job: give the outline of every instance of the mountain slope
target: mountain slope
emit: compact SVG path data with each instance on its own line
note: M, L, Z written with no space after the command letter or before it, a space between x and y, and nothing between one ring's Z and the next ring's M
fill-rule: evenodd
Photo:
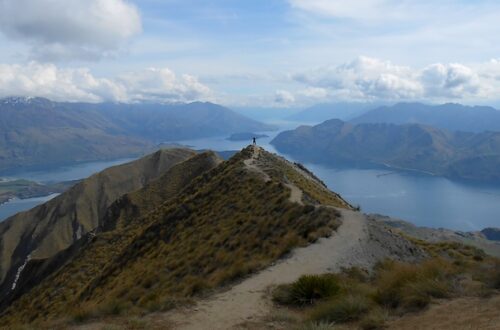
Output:
M272 126L248 118L220 105L207 102L195 102L187 104L174 104L170 105L160 104L112 104L88 105L84 106L98 112L112 122L117 124L120 128L128 134L146 139L150 141L159 142L217 136L224 136L243 131L264 131L273 129Z
M271 323L273 313L270 309L269 292L272 287L294 281L304 275L338 272L353 266L365 269L371 269L376 262L388 258L401 261L416 262L422 259L425 255L422 250L402 237L384 229L369 220L361 213L345 209L340 209L340 213L342 224L331 237L319 239L317 243L295 249L291 254L289 258L283 259L262 271L236 285L227 291L221 292L200 301L195 305L182 310L173 310L160 317L167 324L174 323L176 329L182 330L203 329L209 323L213 329L239 329L243 328L258 329L265 329L269 327L258 323ZM243 327L249 321L255 326ZM280 326L280 330L293 327Z
M0 223L0 278L2 282L2 288L12 287L19 269L27 260L47 258L66 248L86 234L99 226L109 206L118 198L124 194L142 187L149 182L156 179L172 166L194 155L193 151L182 149L173 149L169 150L161 150L151 155L130 163L110 168L92 176L77 184L66 192L48 202L28 211L19 213ZM5 293L3 289L0 294Z
M179 173L191 173L188 168L204 168L197 165L199 161L205 162L213 156L203 154L178 164L164 175L162 184L154 183L122 199L132 201L141 211L131 215L128 202L117 202L108 213L110 226L102 225L95 235L88 234L65 252L68 257L61 268L12 304L4 313L0 321L2 325L54 319L69 314L92 315L113 305L150 310L164 308L172 302L218 286L269 264L297 245L306 243L331 233L338 225L338 211L328 205L351 207L337 195L328 191L319 181L299 167L262 150L249 147L230 159L196 177L188 184L174 184ZM155 201L155 208L141 206L144 199ZM32 270L34 264L48 261L33 260L27 263L26 269ZM29 282L29 272L20 279L24 283ZM298 198L293 197L293 189L301 190Z
M146 151L153 149L153 144L139 137L127 136L125 131L97 112L90 112L71 104L55 103L45 99L37 98L33 99L8 99L0 100L0 170L50 166L59 165L67 163L121 158L141 155Z
M298 160L328 164L356 163L361 165L374 164L428 172L449 177L485 181L500 181L500 133L486 132L477 134L460 132L456 133L427 126L412 124L403 125L385 124L363 124L355 125L337 120L330 120L315 126L302 126L294 130L281 133L271 142L279 151L289 154Z
M108 103L98 104L53 102L42 98L9 98L0 101L0 171L17 169L24 167L49 167L69 163L122 158L142 155L155 149L157 144L166 141L188 139L230 134L242 131L260 131L272 129L272 127L247 118L219 105L198 102L187 104L116 104Z
M351 120L353 124L368 123L419 124L428 125L453 131L477 132L490 131L500 131L500 111L490 107L482 106L475 106L473 107L450 103L436 106L417 103L400 103L393 106L388 106L380 107L363 114L358 117Z
M314 122L319 123L331 119L349 120L359 116L364 113L376 107L376 105L367 103L334 103L330 104L318 104L308 108L298 113L292 115L287 118L289 120L301 122L314 123Z

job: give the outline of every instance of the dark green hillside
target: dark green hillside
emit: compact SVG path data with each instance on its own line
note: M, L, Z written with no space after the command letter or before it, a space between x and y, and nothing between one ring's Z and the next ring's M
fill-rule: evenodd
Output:
M270 264L295 246L308 243L331 233L338 225L338 212L326 204L348 206L339 196L330 192L319 182L294 165L264 151L255 154L250 146L225 162L187 182L192 175L206 166L198 166L198 161L213 167L215 159L212 153L202 154L175 166L157 181L114 204L111 217L117 225L104 228L80 247L65 265L15 302L5 311L0 320L3 325L56 319L71 314L77 319L93 317L124 309L132 311L152 311L169 307L174 301L195 295L224 284ZM291 184L305 192L297 202L291 202ZM253 157L261 170L255 170L244 163ZM144 204L146 200L154 201L156 207ZM177 175L183 175L184 179L178 179Z
M426 172L453 178L486 181L500 181L500 133L490 132L476 133L453 132L416 124L397 125L380 123L355 125L337 120L330 120L315 126L302 126L294 130L281 133L271 142L279 151L288 154L301 161L321 163L331 165L353 164L388 166L396 168Z

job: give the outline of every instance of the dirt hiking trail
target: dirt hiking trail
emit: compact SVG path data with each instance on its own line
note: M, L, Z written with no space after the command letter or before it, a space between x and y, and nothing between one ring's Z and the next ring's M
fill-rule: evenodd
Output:
M328 238L323 238L311 245L293 250L289 257L278 261L273 265L233 286L228 290L199 301L195 306L188 307L157 315L152 319L153 323L163 320L173 325L175 329L195 330L202 329L238 329L240 324L250 321L256 321L264 319L271 312L272 304L269 297L269 289L273 286L291 282L306 274L317 274L340 271L343 267L358 266L370 269L376 261L388 257L397 259L414 260L418 254L404 239L386 230L376 226L368 220L364 214L346 209L337 209L341 215L342 225ZM265 181L271 179L259 165L260 147L254 146L254 151L252 157L244 161L248 169L262 174ZM302 204L302 191L296 186L290 183L286 185L291 189L290 201Z

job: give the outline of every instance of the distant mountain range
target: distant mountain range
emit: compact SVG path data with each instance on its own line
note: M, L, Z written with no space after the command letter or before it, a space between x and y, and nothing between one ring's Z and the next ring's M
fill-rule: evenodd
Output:
M168 141L216 136L226 136L230 134L245 131L259 131L272 130L272 126L252 120L216 104L196 102L187 104L125 104L103 103L99 104L79 103L60 103L41 98L9 98L0 100L0 170L18 169L24 167L49 167L69 163L130 157L142 155L155 149L157 144Z
M450 103L441 105L428 105L420 103L399 103L392 106L383 106L369 111L351 120L352 124L369 123L415 124L422 124L453 131L477 132L490 131L500 131L500 111L491 107L483 106L467 106L459 104ZM336 117L332 117L328 119L333 119Z
M294 130L280 133L271 143L281 152L291 155L295 159L308 162L314 162L333 165L346 164L372 164L422 171L453 178L487 181L500 181L500 132L467 133L463 132L453 132L419 124L410 124L400 125L381 123L356 125L338 120L330 120L315 126L302 126Z
M331 119L339 119L347 121L377 107L377 104L369 103L356 103L340 102L338 103L332 103L318 104L310 107L302 111L292 115L287 118L288 120L309 123L319 123Z

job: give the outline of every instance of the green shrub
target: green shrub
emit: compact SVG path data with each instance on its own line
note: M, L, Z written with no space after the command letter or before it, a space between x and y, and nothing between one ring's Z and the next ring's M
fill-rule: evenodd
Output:
M341 323L358 320L370 309L371 303L367 297L360 295L350 295L341 296L335 299L320 304L313 309L310 314L310 319L314 321L334 322Z
M302 306L303 305L312 304L321 299L332 297L338 293L340 288L338 281L338 277L330 274L324 275L306 275L302 276L292 284L279 286L273 291L273 300L277 303Z

